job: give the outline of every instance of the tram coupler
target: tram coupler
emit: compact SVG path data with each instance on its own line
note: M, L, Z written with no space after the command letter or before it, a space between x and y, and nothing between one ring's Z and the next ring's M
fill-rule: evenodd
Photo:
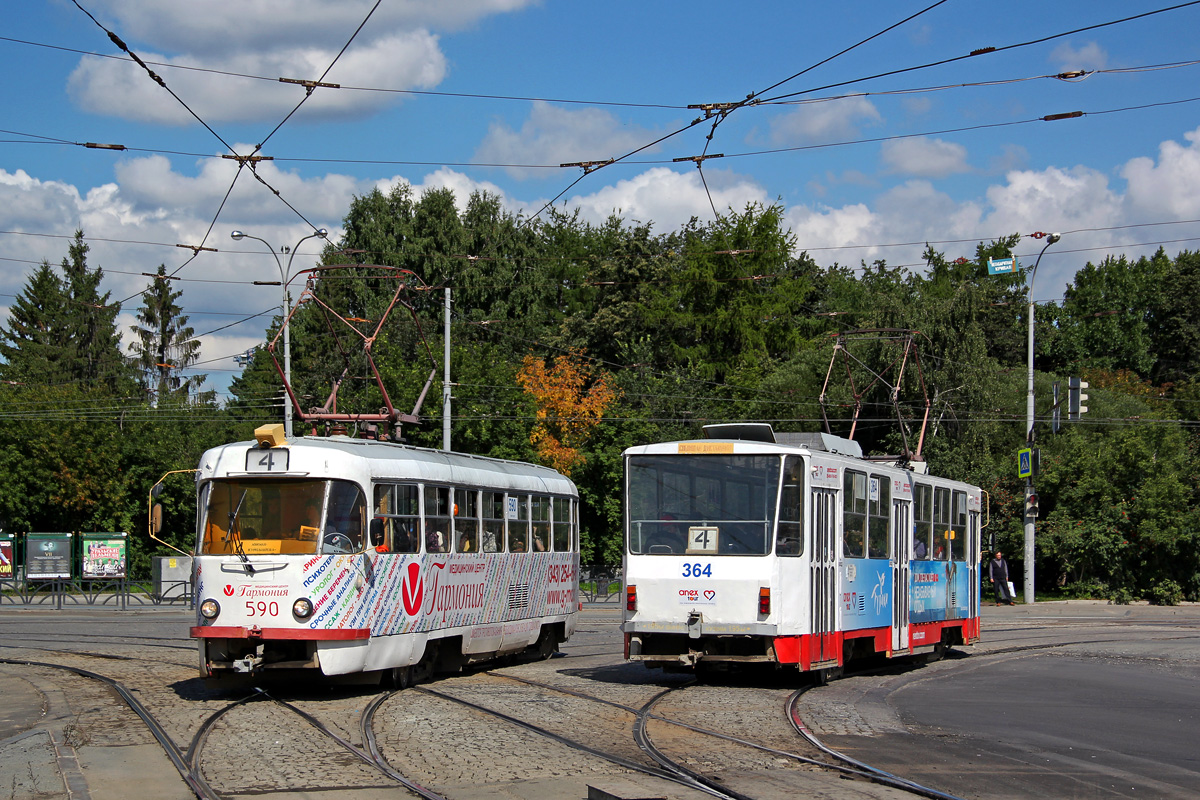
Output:
M264 662L263 646L260 644L255 653L232 661L231 664L232 670L237 673L252 674L260 670Z
M703 621L703 615L699 612L694 610L689 613L686 624L687 624L689 638L698 640L701 636L701 625Z

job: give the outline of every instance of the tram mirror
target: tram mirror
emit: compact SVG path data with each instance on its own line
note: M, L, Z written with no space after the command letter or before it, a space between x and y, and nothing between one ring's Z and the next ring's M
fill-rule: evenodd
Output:
M377 547L384 543L385 534L384 533L384 519L376 517L370 520L369 525L369 530L370 542L372 546Z
M160 496L163 490L163 485L161 482L154 484L150 492L151 498L156 499Z
M161 532L163 523L163 509L161 504L156 503L152 508L151 515L151 527L152 533L156 536Z

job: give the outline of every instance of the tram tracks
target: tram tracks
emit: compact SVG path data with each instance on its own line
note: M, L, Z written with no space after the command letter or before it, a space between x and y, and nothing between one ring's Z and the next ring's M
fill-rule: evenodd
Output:
M101 683L109 687L137 716L167 757L191 792L203 800L219 800L266 791L347 790L401 786L424 800L441 800L445 798L401 774L380 756L369 733L374 716L387 693L377 696L361 714L361 727L370 746L360 748L314 714L261 688L254 689L251 694L228 703L207 715L191 738L187 748L181 747L164 722L124 682L94 671L64 664L26 659L0 658L0 664L54 670ZM237 733L237 724L229 722L238 710L265 704L277 708L304 721L326 741L334 744L350 758L359 762L370 774L387 778L385 785L365 778L360 770L359 781L347 782L348 772L345 762L332 758L326 748L301 737L303 747L293 748L288 759L274 759L275 763L300 774L299 782L283 774L272 774L262 766L271 760L259 757L258 764L230 759L228 746L209 760L210 738L246 741ZM262 727L263 715L257 711L241 724L245 730L256 731ZM322 781L322 775L304 768L305 763L324 765L332 779ZM215 736L218 725L233 729ZM106 657L72 651L71 655ZM276 724L276 731L289 726ZM261 746L262 739L252 740Z

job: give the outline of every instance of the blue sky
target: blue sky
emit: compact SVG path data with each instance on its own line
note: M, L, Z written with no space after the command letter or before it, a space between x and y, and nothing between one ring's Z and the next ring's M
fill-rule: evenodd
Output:
M7 10L0 52L8 79L0 88L0 314L6 311L40 260L61 261L74 230L82 227L114 301L123 300L122 326L130 326L150 271L178 271L183 306L202 342L201 371L222 391L237 368L231 357L260 342L280 290L250 283L279 278L275 262L256 242L228 238L235 228L287 247L318 226L336 236L353 195L407 181L417 190L449 185L463 202L475 188L495 192L511 210L531 214L552 198L596 222L616 213L664 232L746 203L781 203L799 245L822 264L885 260L920 270L920 242L933 242L950 257L973 256L976 242L1013 233L1063 232L1040 266L1034 298L1053 301L1080 267L1110 254L1196 249L1200 234L1200 63L1200 5L1134 0L1080 4L1018 2L673 3L384 0L369 17L374 0L194 0L188 3L136 0L22 0ZM265 141L259 172L287 204L221 154L248 154ZM688 104L740 102L753 92L760 102L736 108L715 127ZM118 49L87 11L160 75L177 100ZM659 144L584 176L560 163L619 159L665 136ZM325 82L283 125L305 90L277 78L316 80L332 65ZM292 269L312 266L317 248L311 239L298 250ZM1016 251L1032 259L1042 243L1026 237ZM125 145L124 152L82 147L87 142ZM702 163L673 161L704 153L724 155ZM1050 122L1041 117L1078 111L1085 116ZM178 245L215 247L196 256Z

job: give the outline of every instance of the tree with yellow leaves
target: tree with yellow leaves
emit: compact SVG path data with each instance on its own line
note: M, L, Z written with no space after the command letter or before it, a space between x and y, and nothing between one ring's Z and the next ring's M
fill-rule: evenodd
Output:
M620 391L611 384L608 374L599 374L584 361L582 350L555 357L549 368L545 361L532 355L526 355L517 377L518 384L536 401L536 422L529 438L542 461L566 475L584 459L579 449L591 436L609 406L618 399Z

